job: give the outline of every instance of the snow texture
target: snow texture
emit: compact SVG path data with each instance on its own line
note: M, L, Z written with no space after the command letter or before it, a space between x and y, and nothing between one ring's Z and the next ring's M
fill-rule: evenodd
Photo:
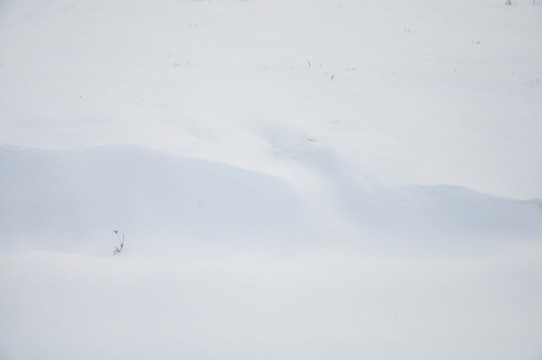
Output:
M542 356L542 67L542 4L529 0L504 1L384 0L219 0L6 0L0 2L0 360L61 359L284 359L541 360ZM114 230L127 239L122 253L112 257L117 241Z

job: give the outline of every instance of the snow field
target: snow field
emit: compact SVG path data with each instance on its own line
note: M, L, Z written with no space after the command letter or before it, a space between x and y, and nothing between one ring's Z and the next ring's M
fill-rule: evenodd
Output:
M362 258L351 256L335 257L329 253L307 256L301 261L200 261L180 261L145 257L98 258L46 252L2 255L0 277L3 290L1 312L3 323L1 330L4 359L52 358L69 359L75 354L83 359L100 357L106 359L130 358L143 359L154 356L165 358L229 359L250 358L274 359L281 356L288 359L348 357L442 359L507 359L511 357L534 359L540 355L540 321L534 314L539 312L540 245L483 257L419 260Z
M542 87L541 4L520 0L507 7L501 0L458 1L258 0L129 0L5 0L0 5L0 359L300 359L409 359L536 360L542 358L542 247L542 150ZM127 235L123 254L113 257L114 228Z

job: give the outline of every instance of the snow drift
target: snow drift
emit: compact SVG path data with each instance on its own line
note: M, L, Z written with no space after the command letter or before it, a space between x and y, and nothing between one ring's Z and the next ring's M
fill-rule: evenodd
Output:
M291 183L280 178L223 164L175 156L133 147L110 147L68 152L54 152L4 146L0 148L0 184L2 188L0 210L2 246L76 251L78 247L93 246L104 247L112 229L123 229L131 239L131 248L136 251L138 240L145 251L152 247L171 248L188 241L235 247L243 243L257 247L278 244L295 247L301 245L349 242L362 247L395 246L401 249L472 249L482 246L492 248L502 241L537 241L542 231L542 212L535 202L500 199L453 186L417 186L387 187L357 175L356 171L330 150L310 143L291 157L311 172L314 184L309 193L302 184Z
M0 360L55 359L295 359L538 360L542 358L542 213L539 200L542 196L542 87L541 6L538 1L517 0L507 7L504 0L413 0L407 1L318 0L157 0L0 0ZM121 255L113 256L116 229L125 234L127 243Z

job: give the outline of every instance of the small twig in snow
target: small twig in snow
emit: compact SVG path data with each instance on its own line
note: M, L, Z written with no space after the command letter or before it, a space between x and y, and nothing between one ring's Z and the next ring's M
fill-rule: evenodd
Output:
M117 230L112 231L115 233L120 243L120 245L115 247L113 254L114 255L120 254L122 252L124 245L125 241L124 234L122 234L122 239L119 235Z

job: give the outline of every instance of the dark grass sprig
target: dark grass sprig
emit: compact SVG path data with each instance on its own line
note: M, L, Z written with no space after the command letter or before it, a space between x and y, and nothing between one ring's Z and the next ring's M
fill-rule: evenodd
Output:
M124 234L122 234L122 238L118 233L118 230L114 230L113 232L115 233L118 239L120 244L119 246L115 246L115 248L113 252L113 255L116 255L121 253L124 247L125 241Z

